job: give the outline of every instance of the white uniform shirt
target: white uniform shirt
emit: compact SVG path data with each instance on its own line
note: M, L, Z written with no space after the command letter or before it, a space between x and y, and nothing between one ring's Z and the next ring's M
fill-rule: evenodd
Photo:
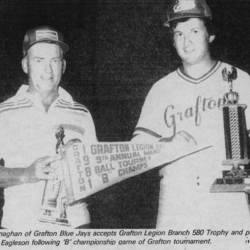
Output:
M11 168L24 168L29 166L37 159L49 155L55 155L56 140L55 133L59 126L63 126L65 132L64 143L72 139L79 138L82 142L91 141L96 141L96 134L94 124L91 115L85 106L73 101L72 97L63 89L59 87L59 96L54 102L46 113L43 106L31 94L27 93L28 86L23 85L19 90L16 95L0 105L0 156L4 158L6 167ZM3 212L2 226L9 229L40 228L46 228L55 227L51 224L38 222L45 181L40 181L39 183L19 185L5 189L5 202ZM89 222L89 215L85 207L84 215L83 224ZM82 210L78 207L78 211Z
M182 159L174 163L163 168L160 173L165 177L161 180L161 186L157 227L185 229L192 227L196 228L228 228L232 227L235 230L250 226L250 216L245 195L244 193L209 193L210 189L216 178L222 177L222 170L233 168L229 166L222 166L222 161L226 159L224 134L223 115L221 106L223 103L223 95L229 91L228 83L222 80L222 70L226 67L228 71L232 70L230 65L218 62L206 75L198 79L194 79L186 75L179 69L173 72L156 83L150 91L143 106L140 118L136 127L134 141L140 141L144 139L154 138L158 140L162 137L171 137L176 133L183 130L192 135L199 145L208 146L213 146L203 151ZM249 107L246 110L246 117L248 128L250 125L250 78L248 74L238 69L238 77L234 82L234 91L239 92L239 104L245 104Z

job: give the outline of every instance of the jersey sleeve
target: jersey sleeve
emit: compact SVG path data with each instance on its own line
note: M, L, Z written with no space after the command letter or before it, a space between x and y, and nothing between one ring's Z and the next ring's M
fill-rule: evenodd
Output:
M165 115L167 104L168 97L165 95L165 91L161 84L156 83L149 92L146 98L141 112L140 117L135 129L133 136L133 141L157 141L163 137L171 137L173 134L173 128L167 126L165 120Z
M74 102L74 109L75 109L79 112L80 110L81 114L80 116L81 121L79 125L82 127L83 135L82 140L83 138L83 142L97 142L97 139L95 125L91 114L88 108L80 103L76 102ZM78 118L74 118L77 119L78 122ZM77 117L76 115L75 117Z
M88 119L86 120L86 124L84 125L86 128L86 132L84 136L84 141L95 142L99 141L97 140L96 131L94 123L92 116L88 110Z

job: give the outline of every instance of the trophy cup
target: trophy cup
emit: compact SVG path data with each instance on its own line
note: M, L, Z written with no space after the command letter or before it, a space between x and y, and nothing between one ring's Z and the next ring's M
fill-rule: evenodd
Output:
M63 195L63 186L64 186L62 169L59 166L53 180L47 180L45 185L42 202L41 207L42 213L38 221L68 226L71 226L67 219L66 209L68 205L67 198L66 200L66 195ZM56 132L55 136L57 140L56 149L57 154L61 145L64 146L63 138L65 137L64 130L61 125Z
M249 161L248 137L246 125L245 114L245 110L247 106L244 104L238 104L239 97L238 93L233 91L233 82L237 77L237 73L236 68L232 67L232 71L227 72L225 67L222 72L223 80L228 82L229 86L229 92L224 95L224 105L222 106L224 126L225 145L226 151L226 159L222 163L222 165L232 166L232 170L222 171L222 178L216 179L211 188L209 192L244 192L246 188L250 182L250 170L246 166L248 165Z

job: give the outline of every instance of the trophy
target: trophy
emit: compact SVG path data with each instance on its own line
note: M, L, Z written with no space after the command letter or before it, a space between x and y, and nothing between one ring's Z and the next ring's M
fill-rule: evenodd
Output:
M231 170L222 171L222 178L217 178L213 184L211 188L210 192L244 192L246 188L250 182L250 171L247 167L249 160L248 137L245 116L245 110L247 106L244 104L238 104L239 97L238 93L233 91L233 82L237 77L237 73L236 68L232 67L232 71L229 73L225 67L222 71L223 80L228 82L229 86L229 92L224 95L224 103L225 103L222 107L224 126L225 145L226 151L226 159L222 161L222 165L232 166Z
M63 195L64 186L62 169L59 166L53 180L47 180L45 186L42 200L41 209L42 213L38 221L68 226L71 226L67 218L66 210L68 206L66 195ZM56 147L56 152L58 155L60 146L64 146L63 138L65 137L64 130L61 125L56 132L55 136L57 140Z

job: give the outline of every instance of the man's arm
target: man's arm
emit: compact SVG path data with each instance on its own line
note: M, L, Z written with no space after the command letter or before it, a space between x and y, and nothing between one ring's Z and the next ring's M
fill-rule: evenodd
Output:
M61 156L58 155L50 157L48 156L40 158L33 162L29 167L23 168L7 168L3 166L0 166L0 188L6 188L27 183L35 183L41 180L44 180L53 179L53 176L47 174L50 173L55 173L56 169L52 168L50 165L50 163L54 162L61 159Z

